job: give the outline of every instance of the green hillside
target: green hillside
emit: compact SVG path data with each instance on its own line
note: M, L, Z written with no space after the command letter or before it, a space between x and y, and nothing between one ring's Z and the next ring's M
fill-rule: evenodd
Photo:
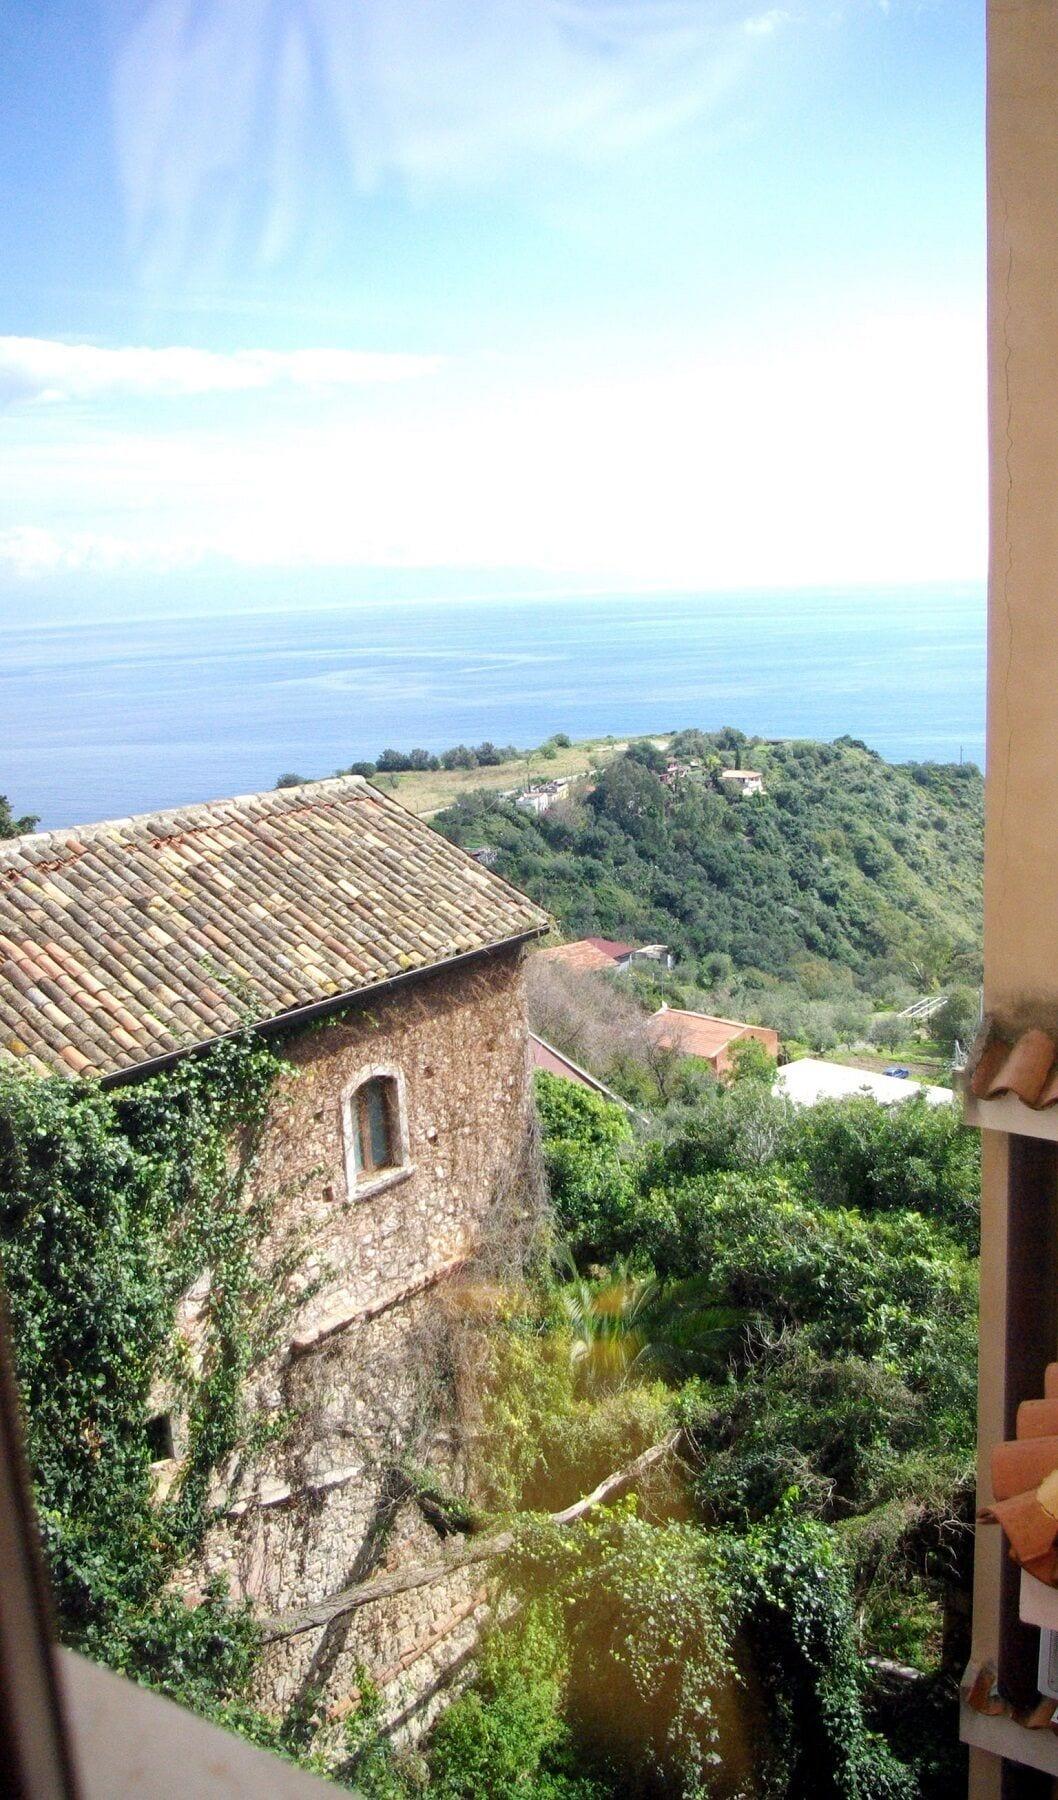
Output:
M889 764L857 741L766 743L729 731L677 733L669 751L690 767L666 786L664 757L648 740L633 746L551 812L538 818L484 792L464 796L435 822L450 836L466 846L494 845L498 871L551 909L564 933L667 942L708 987L735 973L804 982L829 965L867 990L894 978L925 988L945 979L976 980L979 966L984 780L975 765ZM726 791L719 772L733 762L762 771L765 794L743 798Z

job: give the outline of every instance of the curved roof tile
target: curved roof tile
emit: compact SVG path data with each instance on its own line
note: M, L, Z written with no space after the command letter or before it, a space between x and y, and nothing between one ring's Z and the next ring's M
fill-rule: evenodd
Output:
M72 1075L113 1076L210 1041L247 1023L264 1024L298 1010L548 928L548 916L517 891L359 776L300 786L0 842L0 1063Z

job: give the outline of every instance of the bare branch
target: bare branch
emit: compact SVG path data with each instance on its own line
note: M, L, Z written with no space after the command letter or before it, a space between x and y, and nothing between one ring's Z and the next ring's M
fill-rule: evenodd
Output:
M489 1537L465 1542L440 1559L415 1565L351 1586L310 1606L262 1620L262 1639L267 1644L324 1626L367 1605L443 1580L458 1570L508 1553L515 1544L515 1532L511 1528ZM675 1451L683 1434L676 1430L661 1442L650 1447L626 1467L610 1475L591 1492L562 1511L549 1515L551 1524L566 1527L609 1500L641 1478L651 1468Z

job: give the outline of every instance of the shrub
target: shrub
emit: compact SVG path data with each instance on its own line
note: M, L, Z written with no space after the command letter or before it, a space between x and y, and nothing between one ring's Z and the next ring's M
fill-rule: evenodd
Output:
M429 1744L430 1794L441 1800L588 1800L603 1800L604 1791L586 1777L577 1777L561 1766L570 1762L571 1735L562 1710L568 1679L568 1657L560 1614L554 1606L532 1601L514 1625L492 1632L485 1640L474 1685L448 1708L436 1727Z

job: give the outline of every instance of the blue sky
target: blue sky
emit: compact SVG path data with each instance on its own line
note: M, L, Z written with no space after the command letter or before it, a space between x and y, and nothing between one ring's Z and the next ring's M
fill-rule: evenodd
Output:
M983 574L985 537L983 298L983 23L967 0L790 0L144 0L0 2L0 598L6 611L74 605L102 589L131 607L149 594L254 592L296 570L303 600L345 578L349 590L509 587L717 587L967 578Z

